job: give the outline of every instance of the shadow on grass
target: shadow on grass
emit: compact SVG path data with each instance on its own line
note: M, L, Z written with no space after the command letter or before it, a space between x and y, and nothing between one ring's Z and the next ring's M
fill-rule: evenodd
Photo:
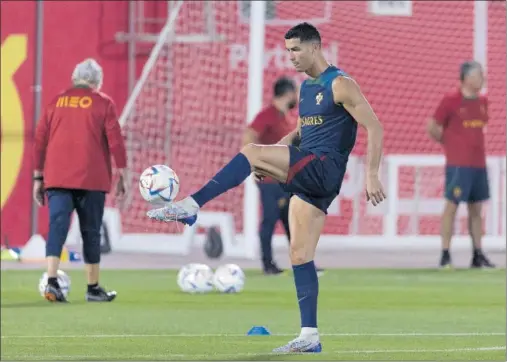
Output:
M66 307L74 305L81 305L85 303L85 301L74 301L66 303L52 303L45 301L30 301L28 302L21 302L3 303L3 301L0 305L0 308L4 309L4 308L8 309L10 308L14 309L19 308L23 308L44 307L50 307L61 306Z

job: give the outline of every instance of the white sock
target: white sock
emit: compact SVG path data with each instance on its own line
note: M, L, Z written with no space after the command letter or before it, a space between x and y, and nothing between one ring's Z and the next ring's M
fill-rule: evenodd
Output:
M318 340L319 338L319 333L317 328L306 327L302 327L301 329L300 338L302 338L306 340Z
M191 197L190 196L184 199L179 202L185 209L195 210L199 210L200 207L199 206L195 200Z

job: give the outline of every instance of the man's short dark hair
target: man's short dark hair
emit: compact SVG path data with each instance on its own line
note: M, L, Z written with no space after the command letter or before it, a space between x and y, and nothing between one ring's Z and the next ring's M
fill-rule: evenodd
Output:
M467 61L461 64L460 69L460 81L461 79L462 83L472 70L476 69L481 67L480 63L476 61L472 60L471 61Z
M285 39L300 39L301 42L314 42L321 43L321 37L319 32L316 27L306 22L298 24L293 27L287 31L285 35Z
M287 93L289 92L296 91L296 87L294 82L290 79L286 77L281 77L275 82L274 87L274 96L277 97L282 96Z

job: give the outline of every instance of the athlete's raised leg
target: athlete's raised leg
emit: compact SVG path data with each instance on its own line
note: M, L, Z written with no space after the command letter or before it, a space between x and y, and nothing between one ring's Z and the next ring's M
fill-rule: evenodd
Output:
M147 214L150 218L162 221L180 221L185 224L192 225L196 220L198 210L208 202L225 192L239 185L254 171L258 174L272 177L281 182L286 181L290 164L290 155L288 147L284 145L264 145L248 144L204 186L194 194L178 202L170 204L162 208L151 210Z
M298 352L320 352L322 348L317 327L317 302L319 290L318 276L314 262L315 251L325 222L325 213L321 210L296 195L291 198L289 210L289 221L291 238L290 247L290 257L293 269L301 320L301 331L299 336L282 347L276 348L273 352L279 353Z

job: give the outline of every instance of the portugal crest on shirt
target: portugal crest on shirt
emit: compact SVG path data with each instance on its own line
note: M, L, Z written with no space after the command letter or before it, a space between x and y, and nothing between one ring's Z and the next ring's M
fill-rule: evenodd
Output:
M323 99L323 95L320 91L316 96L316 105L320 105L320 104Z

